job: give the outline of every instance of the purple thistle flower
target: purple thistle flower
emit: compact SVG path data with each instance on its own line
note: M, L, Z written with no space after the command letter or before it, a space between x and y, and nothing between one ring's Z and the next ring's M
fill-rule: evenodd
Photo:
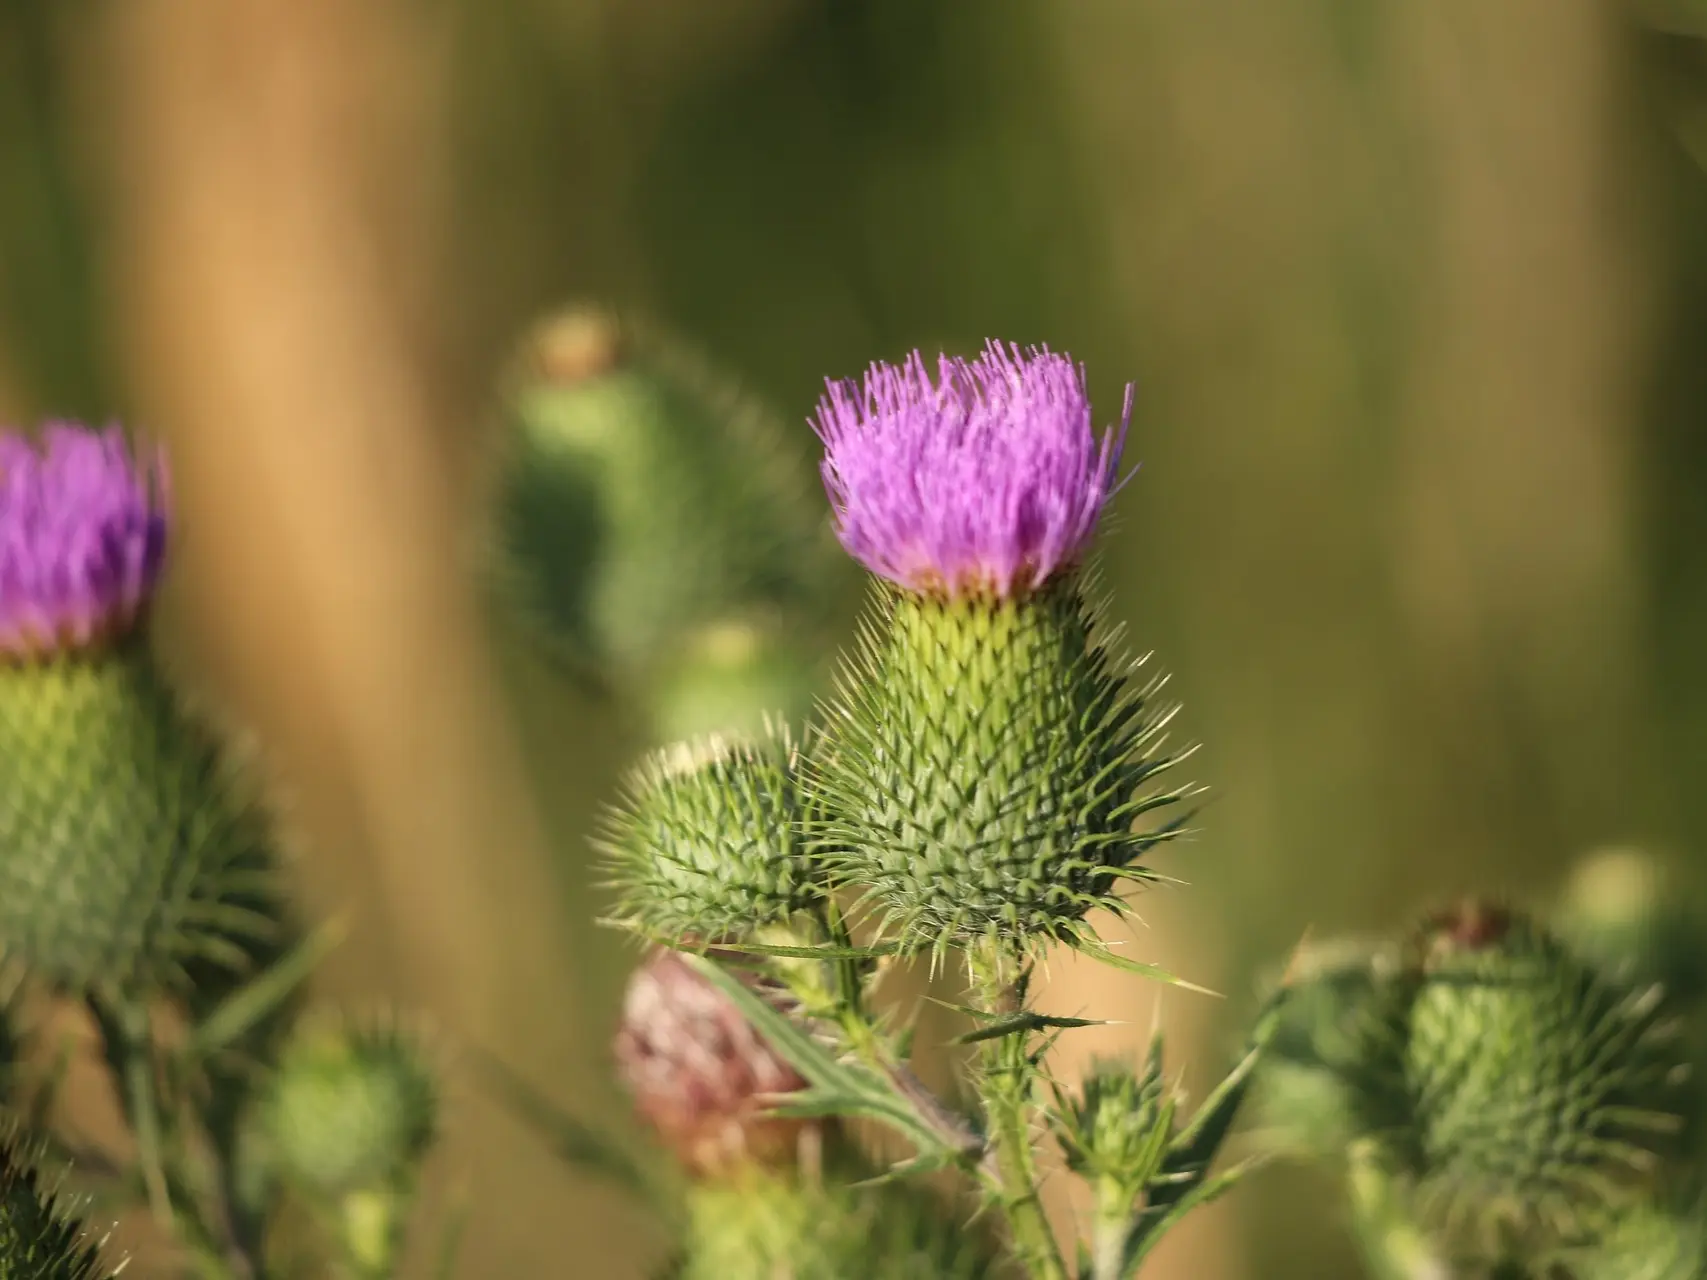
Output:
M0 655L21 659L90 646L125 631L145 609L160 574L167 538L165 462L160 454L138 460L118 427L99 431L73 423L45 425L37 441L13 431L0 431Z
M1038 588L1082 557L1113 489L1132 407L1132 388L1128 386L1119 424L1096 436L1081 365L1044 347L1026 349L991 341L974 361L940 356L935 381L916 350L901 365L873 364L862 381L831 381L812 422L826 449L822 472L842 546L873 573L923 595L1011 597Z

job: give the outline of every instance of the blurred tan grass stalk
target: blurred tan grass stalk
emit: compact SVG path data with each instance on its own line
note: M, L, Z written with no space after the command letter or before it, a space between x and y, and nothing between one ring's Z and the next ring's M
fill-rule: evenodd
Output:
M404 4L144 2L115 11L109 29L120 233L114 248L126 355L144 424L164 423L177 449L187 606L219 669L296 784L309 841L300 871L317 906L358 905L357 932L392 939L391 949L363 948L390 975L383 987L427 1010L456 1039L472 1040L546 1079L571 1080L601 1059L573 1042L580 1014L558 884L484 651L443 447L445 388L434 362L443 304L441 56L418 8ZM465 1120L441 1162L478 1190L462 1274L546 1274L568 1242L589 1231L599 1202L571 1192L544 1152L468 1098Z

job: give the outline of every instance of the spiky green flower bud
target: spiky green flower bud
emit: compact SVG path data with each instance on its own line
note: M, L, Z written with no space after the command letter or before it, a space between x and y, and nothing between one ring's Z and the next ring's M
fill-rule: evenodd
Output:
M990 938L1014 948L1081 933L1082 916L1095 907L1117 908L1121 880L1147 878L1137 860L1175 827L1139 830L1139 818L1182 797L1145 788L1171 761L1159 751L1166 717L1127 684L1128 667L1099 635L1076 572L1116 478L1126 423L1097 436L1081 370L1063 355L991 345L974 361L942 359L935 380L917 353L901 366L874 365L862 382L832 383L815 423L827 447L823 468L841 542L852 555L885 581L828 715L816 779L826 818L823 844L841 879L858 887L904 950L943 949Z
M424 1048L415 1036L392 1024L353 1025L340 1023L309 1028L285 1049L262 1105L262 1126L279 1169L297 1186L326 1201L408 1184L436 1134L439 1088Z
M1079 1097L1058 1113L1056 1129L1068 1168L1082 1177L1132 1183L1127 1202L1143 1190L1144 1182L1156 1163L1158 1128L1165 1143L1169 1122L1162 1114L1169 1092L1162 1078L1158 1039L1145 1070L1136 1073L1128 1062L1116 1060L1096 1061L1081 1085Z
M1677 1091L1684 1069L1675 1039L1657 1016L1654 990L1620 985L1572 953L1550 932L1521 913L1471 902L1432 918L1416 938L1408 973L1394 986L1398 1005L1390 1013L1393 1082L1405 1114L1385 1116L1390 1153L1415 1184L1418 1218L1469 1259L1495 1261L1567 1244L1646 1192L1675 1146Z
M894 1184L862 1188L817 1184L795 1177L758 1175L736 1183L699 1183L690 1191L688 1232L680 1280L732 1280L736 1277L785 1277L794 1280L968 1280L1000 1274L989 1259L987 1247L964 1218L917 1189Z
M824 598L827 539L804 465L778 423L675 341L654 330L581 308L550 318L532 335L508 396L509 429L498 498L501 583L541 636L580 661L595 665L644 696L657 672L682 661L700 629L731 617L759 619L788 630L817 624ZM794 716L809 709L809 699L763 708Z
M815 760L814 787L825 814L823 846L836 878L858 888L906 951L935 950L996 937L1022 945L1076 934L1084 915L1095 907L1119 908L1116 891L1124 881L1148 878L1138 859L1178 827L1140 828L1144 815L1183 799L1184 791L1151 790L1148 784L1174 761L1159 750L1167 716L1152 707L1160 682L1138 689L1128 684L1126 665L1096 637L1094 617L1071 580L1059 580L1024 598L941 598L885 590L840 683Z
M100 1280L112 1274L101 1264L99 1251L103 1238L90 1231L58 1198L43 1188L41 1177L20 1140L13 1134L0 1139L0 1280Z
M798 752L784 728L771 728L755 739L714 737L666 748L648 757L631 773L624 802L608 813L601 839L619 895L618 917L651 935L670 939L743 937L782 920L816 895L803 847L802 813L797 784Z
M225 752L201 723L188 716L139 636L115 648L23 664L0 664L0 946L39 975L70 991L182 986L191 966L239 967L248 941L271 922L237 903L268 833L266 820Z

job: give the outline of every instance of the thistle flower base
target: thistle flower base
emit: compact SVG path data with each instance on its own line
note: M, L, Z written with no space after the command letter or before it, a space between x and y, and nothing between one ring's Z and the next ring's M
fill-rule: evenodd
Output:
M1145 695L1128 687L1124 666L1094 639L1095 618L1069 579L1030 596L943 600L900 591L883 596L829 715L816 783L827 818L823 841L839 879L866 887L866 902L908 950L935 949L992 938L1020 945L1073 933L1091 908L1118 905L1113 893L1123 877L1144 878L1134 863L1174 828L1133 829L1141 815L1177 802L1184 793L1148 792L1145 784L1172 762L1157 752L1165 716L1155 715Z
M137 640L110 651L0 667L0 947L61 987L73 991L172 983L190 963L235 951L230 935L246 926L221 908L222 873L259 861L252 856L263 835L252 812L236 796L213 741L183 715L143 644Z

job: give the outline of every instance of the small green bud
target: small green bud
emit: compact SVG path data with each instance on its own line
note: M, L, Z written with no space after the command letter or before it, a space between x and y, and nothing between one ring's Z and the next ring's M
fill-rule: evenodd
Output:
M287 1046L262 1104L263 1128L280 1171L302 1190L329 1201L408 1185L436 1134L439 1089L425 1051L417 1038L392 1025L328 1025L308 1029Z
M933 951L993 938L1023 946L1081 934L1083 916L1095 907L1121 909L1116 891L1124 881L1150 878L1138 859L1178 830L1178 821L1141 830L1140 818L1185 799L1190 790L1151 790L1147 784L1176 760L1160 752L1168 713L1153 706L1161 681L1138 690L1127 685L1127 666L1096 636L1095 617L1070 574L1028 594L945 597L881 588L854 658L846 663L815 760L814 789L825 815L823 846L839 880L859 889L905 951Z
M253 865L269 835L266 821L219 744L203 724L186 713L139 636L113 648L75 651L32 663L0 663L0 948L40 976L69 992L187 986L189 968L241 968L249 942L271 924L237 899L252 889Z
M962 1219L915 1188L892 1184L862 1188L816 1184L795 1177L759 1175L738 1183L696 1183L689 1193L689 1228L681 1280L733 1280L737 1277L784 1277L797 1280L969 1280L1000 1274L990 1261L984 1244Z
M1128 1062L1097 1061L1082 1083L1079 1097L1058 1110L1056 1128L1068 1169L1090 1180L1107 1179L1130 1187L1127 1202L1141 1193L1160 1162L1172 1131L1173 1098L1161 1074L1160 1039L1156 1039L1144 1071L1136 1073Z
M64 1202L43 1188L41 1178L21 1140L14 1135L0 1139L0 1280L102 1280L112 1274L101 1264L99 1252L103 1240L69 1212Z
M619 896L617 916L645 932L674 940L747 936L803 907L816 894L804 854L798 786L798 754L786 731L777 727L754 739L714 737L666 748L645 759L630 777L625 801L607 815L600 845L606 853Z
M1622 986L1572 953L1551 933L1521 913L1471 902L1432 918L1416 938L1389 1025L1402 1028L1391 1067L1408 1111L1387 1134L1391 1153L1416 1186L1418 1218L1470 1260L1496 1261L1560 1247L1647 1192L1676 1144L1678 1086L1685 1073L1676 1042L1658 1019L1653 989Z
M802 615L818 621L829 542L807 468L782 426L668 336L593 310L577 309L550 318L531 336L507 394L507 450L499 479L497 535L501 584L540 635L579 660L607 669L640 691L695 630L731 616L778 614L797 626Z

